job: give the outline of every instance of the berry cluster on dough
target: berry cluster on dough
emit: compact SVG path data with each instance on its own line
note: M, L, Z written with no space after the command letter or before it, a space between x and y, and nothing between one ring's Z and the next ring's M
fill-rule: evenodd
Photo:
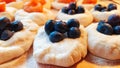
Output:
M70 15L82 13L86 12L85 11L84 7L80 6L77 7L76 3L72 2L71 2L68 7L64 7L62 8L62 12Z
M116 4L110 3L107 7L103 6L100 4L95 5L94 9L101 12L108 11L116 10L117 8Z
M23 24L19 21L18 20L11 22L10 21L7 17L1 17L0 20L0 40L5 40L3 41L10 39L14 34L14 33L23 29Z
M100 21L97 27L97 31L98 31L104 34L109 35L116 34L120 34L120 16L115 14L114 14L110 16L109 17L107 22L104 21Z
M80 26L79 21L75 19L71 19L66 22L59 20L61 21L49 20L47 21L44 28L45 28L45 31L48 36L49 34L49 37L50 41L54 43L54 42L58 42L64 39L65 38L76 38L80 37L81 33L79 28Z

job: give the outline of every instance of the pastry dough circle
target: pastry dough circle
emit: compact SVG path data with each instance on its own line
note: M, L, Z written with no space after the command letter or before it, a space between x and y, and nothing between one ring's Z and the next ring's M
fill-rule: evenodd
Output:
M58 13L56 18L59 20L63 20L68 21L70 19L77 19L80 23L81 24L86 27L87 26L92 23L93 19L93 17L91 13L85 9L85 13L78 14L70 15L64 13L60 10Z
M93 11L91 12L93 16L95 22L96 20L96 22L102 20L103 20L107 21L108 17L113 14L120 15L120 11L116 10L111 10L113 11L105 12Z
M6 11L2 12L0 12L0 17L6 17L12 21L13 19L14 21L14 15L17 10L18 9L16 9L12 7L6 7Z
M38 12L33 12L29 13L25 11L22 9L16 12L15 17L16 21L17 20L30 19L40 26L44 25L46 21L50 19L54 19L55 17L53 13L49 10L44 8L44 11L42 13Z
M96 30L97 26L97 23L92 23L94 24L89 25L86 29L88 33L88 50L93 54L100 57L111 60L115 60L120 59L120 35L106 35L101 33Z
M52 2L52 7L55 9L59 10L66 6L70 5L65 3L60 3L56 1L54 2Z
M9 39L5 41L1 40L0 41L0 64L6 62L10 60L18 57L25 53L30 47L31 46L34 39L34 37L37 31L38 27L39 26L32 21L30 20L21 20L21 22L22 22L24 26L23 30L17 32Z
M108 11L102 12L94 10L94 8L91 10L92 16L93 14L94 22L99 22L97 21L103 20L107 21L108 17L113 14L120 15L120 6L118 4L117 6L117 10ZM105 3L101 3L101 5L105 6L109 5Z
M76 39L71 39L67 38L61 41L56 43L52 43L49 39L47 34L45 33L44 28L45 27L41 27L38 32L37 36L35 38L33 45L33 55L35 58L37 62L45 64L50 64L59 66L68 67L74 64L86 56L87 52L87 34L84 28L83 27L82 25L81 27L81 37Z

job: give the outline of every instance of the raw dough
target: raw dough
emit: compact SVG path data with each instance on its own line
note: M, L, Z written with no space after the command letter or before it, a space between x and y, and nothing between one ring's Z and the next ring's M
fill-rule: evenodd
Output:
M44 64L48 64L60 66L67 67L71 66L86 56L87 52L87 34L83 27L84 26L80 26L81 34L80 38L74 39L67 38L61 41L56 43L52 43L49 39L47 34L45 33L44 28L45 27L41 27L38 32L37 36L35 38L33 46L33 55L37 62Z
M106 35L101 33L96 30L97 26L97 23L92 23L94 24L89 25L86 29L88 33L88 50L93 54L97 56L111 60L115 60L120 59L120 35Z
M44 25L45 22L50 19L54 19L55 17L53 13L49 10L44 8L44 9L43 13L38 12L34 12L30 13L27 12L22 9L16 12L15 17L16 21L17 20L30 19L40 26L43 25Z
M6 17L10 19L11 21L14 20L14 15L17 10L18 9L16 9L12 7L6 7L6 11L2 12L0 12L0 17Z
M20 56L26 52L28 49L29 51L30 46L31 46L34 39L34 37L37 31L38 27L39 26L32 21L30 20L21 20L21 22L22 22L24 26L23 30L17 32L9 39L5 41L0 40L0 64L8 61Z
M60 10L58 13L56 18L59 20L65 20L66 21L73 18L73 19L77 19L80 23L81 24L86 27L87 26L92 23L93 19L93 17L91 13L85 9L85 13L77 14L69 15L64 13Z
M93 14L94 22L99 22L97 21L103 20L107 21L108 17L113 14L115 14L120 15L120 6L118 4L117 6L117 10L108 11L102 12L94 10L94 8L91 10L92 16ZM106 5L102 3L102 5L107 6L109 4Z

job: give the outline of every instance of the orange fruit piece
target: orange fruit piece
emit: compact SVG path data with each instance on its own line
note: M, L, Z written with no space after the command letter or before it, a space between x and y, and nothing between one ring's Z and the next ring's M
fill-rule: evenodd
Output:
M0 2L0 12L4 12L6 9L6 3L4 2Z
M0 2L4 2L9 3L17 0L0 0Z
M30 0L32 1L28 2L25 4L23 9L28 12L42 12L43 11L43 7L41 3L37 0Z
M83 4L96 4L97 2L97 0L83 0Z
M66 3L75 2L77 0L58 0L58 2L62 3Z
M39 0L39 2L43 5L47 2L44 0Z

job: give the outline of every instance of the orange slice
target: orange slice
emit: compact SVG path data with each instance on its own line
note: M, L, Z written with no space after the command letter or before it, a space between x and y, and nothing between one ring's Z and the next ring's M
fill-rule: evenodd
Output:
M4 2L0 2L0 12L4 12L6 9L6 3Z
M77 0L58 0L58 2L62 3L66 3L75 2Z
M97 2L97 0L83 0L83 4L96 4Z
M47 2L44 0L39 0L39 2L43 5Z
M43 7L41 3L37 0L30 0L32 1L28 2L25 4L23 9L28 12L42 12L43 11Z
M8 3L16 1L17 0L0 0L0 2L4 2Z

